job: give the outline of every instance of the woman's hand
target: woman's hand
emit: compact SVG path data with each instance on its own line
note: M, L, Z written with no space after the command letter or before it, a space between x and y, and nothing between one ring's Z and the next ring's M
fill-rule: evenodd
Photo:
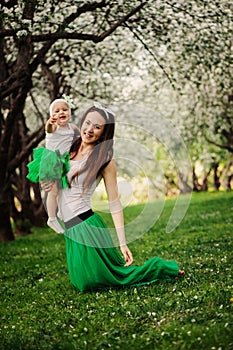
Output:
M127 245L124 245L120 247L121 251L126 262L127 263L123 266L128 266L132 264L133 262L133 258L132 254Z
M44 192L49 192L51 191L54 184L54 182L50 182L42 181L40 183L42 190L46 191Z

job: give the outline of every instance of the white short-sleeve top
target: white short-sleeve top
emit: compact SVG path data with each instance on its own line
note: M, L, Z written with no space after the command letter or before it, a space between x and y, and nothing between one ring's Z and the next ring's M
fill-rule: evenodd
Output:
M65 130L59 128L61 127L57 126L56 130L52 133L50 133L46 132L46 136L45 140L46 144L46 148L52 151L59 150L61 154L63 154L67 151L69 151L71 146L74 139L74 131L70 123L68 123L69 129Z
M78 215L90 209L91 209L91 197L100 181L102 177L100 175L97 179L93 184L90 189L87 189L84 193L83 188L83 184L85 179L87 175L88 169L78 175L71 183L71 188L61 189L59 197L59 208L63 221L66 222ZM70 169L67 175L68 181L70 182L72 175L79 170L85 165L87 158L80 160L70 160Z

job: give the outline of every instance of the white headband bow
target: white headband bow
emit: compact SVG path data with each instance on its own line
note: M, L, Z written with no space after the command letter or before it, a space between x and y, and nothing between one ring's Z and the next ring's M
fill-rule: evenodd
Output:
M73 109L74 107L73 101L71 97L65 94L63 94L62 97L65 101L70 109Z
M112 110L101 105L102 104L98 102L94 102L93 106L94 104L94 108L95 107L99 109L104 111L105 114L107 119L109 119L109 117L108 113L113 114L111 115L115 116L114 112Z

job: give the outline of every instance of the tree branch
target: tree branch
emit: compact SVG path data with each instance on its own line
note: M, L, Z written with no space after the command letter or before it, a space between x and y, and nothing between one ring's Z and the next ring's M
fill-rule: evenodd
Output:
M172 87L175 88L174 85L174 84L169 75L166 71L162 64L159 61L155 55L152 51L144 41L138 34L136 31L137 30L132 29L126 22L126 27L130 30L137 39L137 40L141 42L141 43L144 47L149 53L153 58L161 69L169 81Z
M43 61L44 57L51 47L56 40L61 39L71 39L90 40L96 43L103 41L105 38L111 34L121 25L129 18L139 11L147 2L144 2L124 16L118 21L108 30L104 32L98 36L89 34L75 33L70 33L58 32L50 34L42 35L32 36L32 41L38 40L39 41L44 41L48 40L48 42L42 47L37 56L31 64L31 74L35 71L38 65ZM69 16L69 18L64 21L66 24L70 23L71 19L74 20L74 17ZM96 8L101 4L105 3L105 0L101 3L95 3L91 5L95 4ZM84 10L85 5L81 8ZM76 15L77 18L77 12ZM90 6L89 9L90 11ZM87 8L86 9L87 12ZM40 36L40 40L39 39Z
M166 4L171 7L176 11L178 12L179 11L184 13L191 17L191 18L196 19L200 22L203 22L203 19L212 18L210 19L215 18L219 16L216 11L214 14L207 13L209 14L207 15L201 15L196 13L192 13L184 8L184 7L177 6L175 2L175 4L170 3L169 1L165 1ZM220 11L221 13L221 10Z
M106 6L106 0L102 0L101 2L96 2L87 4L83 4L85 5L79 7L76 12L73 13L65 19L62 25L63 28L65 28L77 18L82 14L86 12L91 12L97 9L98 8L102 8Z
M2 99L8 96L13 92L22 86L22 82L26 80L24 79L26 75L24 74L20 74L23 72L19 72L17 71L13 73L7 78L7 79L0 83L0 95Z
M209 142L209 143L214 145L222 149L225 149L231 152L232 154L233 152L233 147L227 144L220 144L216 142L211 140L207 137L205 136L206 141Z
M16 35L16 31L12 29L1 29L0 32L0 38L7 37L11 37Z
M30 71L32 75L37 68L39 64L40 65L43 61L45 57L45 56L53 44L55 43L56 39L55 39L48 41L40 50L37 55L33 61L30 65Z
M17 5L17 2L19 1L15 0L10 0L7 2L6 2L3 0L4 1L2 5L3 6L9 8L13 7L13 6Z
M31 90L30 93L29 93L33 104L35 108L42 123L44 126L45 122L44 117L40 111L37 105L33 95Z
M98 35L81 33L65 32L54 32L56 33L43 34L33 35L32 38L32 42L40 42L51 41L51 40L55 41L59 39L70 39L83 40L83 41L87 40L95 42L98 42L100 37Z
M128 13L128 14L124 16L118 21L108 30L101 34L100 37L101 39L98 41L102 41L112 33L120 26L124 23L131 17L139 11L145 6L147 2L144 2L142 3L134 9Z
M85 40L87 40L92 41L96 43L103 41L106 37L110 36L114 31L131 17L139 11L146 3L146 1L135 8L126 15L124 16L119 20L110 28L106 31L99 35L83 33L65 32L61 31L63 32L58 31L54 33L43 34L35 35L32 36L32 40L33 42L37 42L62 39ZM70 15L69 21L67 18L64 22L66 26L71 22L70 19L74 20L77 16L77 13Z
M35 0L27 0L25 3L25 4L22 17L24 19L33 20L35 10L36 6L36 4Z
M77 9L77 11L71 14L71 15L64 19L63 23L61 24L61 28L65 28L77 18L82 14L86 12L90 12L102 7L106 6L106 0L102 0L101 2L95 2L91 4L85 4ZM11 37L16 35L17 31L10 29L4 29L0 30L0 38L3 37ZM54 34L41 35L43 39L44 35L47 38L40 40L36 38L41 36L40 35L36 36L35 35L36 40L31 40L35 42L40 41L47 41L53 39L50 35L55 35L58 33L52 33ZM33 9L32 7L33 3L34 2L30 1L28 3L28 10L25 4L25 9L26 13L27 11L30 12L26 15L31 15L30 11L34 10ZM56 36L55 39L57 39Z

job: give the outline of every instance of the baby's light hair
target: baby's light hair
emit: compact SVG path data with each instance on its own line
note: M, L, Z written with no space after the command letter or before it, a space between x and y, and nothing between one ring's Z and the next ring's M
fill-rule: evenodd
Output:
M66 104L68 108L70 113L71 113L71 110L67 102L67 101L64 100L66 99L55 99L50 105L49 109L50 115L51 117L53 113L53 108L56 103L61 102L65 103Z

